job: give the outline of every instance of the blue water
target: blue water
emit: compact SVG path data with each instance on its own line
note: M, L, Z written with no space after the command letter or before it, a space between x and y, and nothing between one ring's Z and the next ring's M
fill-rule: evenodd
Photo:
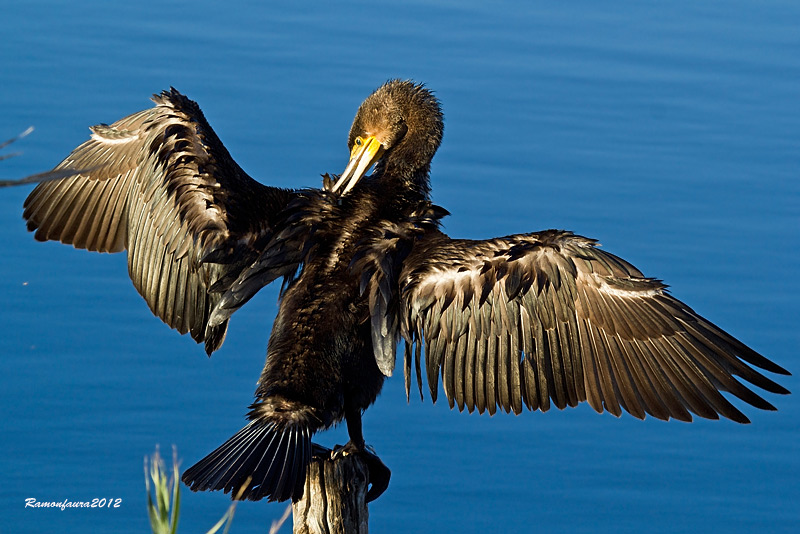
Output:
M173 85L199 102L212 126L244 169L266 183L287 187L318 185L320 172L339 172L347 161L346 134L359 102L388 77L426 81L443 102L447 131L432 168L433 198L452 212L445 229L453 236L480 238L558 226L600 239L605 247L672 285L673 294L772 359L798 374L798 271L800 252L800 4L788 1L635 2L505 3L465 2L280 3L241 2L227 6L209 0L117 3L37 1L6 3L0 9L0 139L34 125L37 131L14 146L25 154L0 163L1 178L22 176L51 167L88 136L88 125L111 121L150 105L148 95ZM180 337L152 316L127 279L124 255L94 255L55 243L35 243L19 216L28 188L0 191L0 407L0 532L147 532L142 460L158 443L167 457L174 443L186 468L240 428L259 375L277 299L277 288L268 288L234 317L226 343L210 361L190 339ZM401 377L396 377L364 418L365 436L394 473L389 491L370 507L371 532L797 532L800 527L800 403L797 396L767 398L780 408L775 414L744 408L753 425L703 420L690 424L598 415L588 408L492 417L451 413L445 405L405 401ZM225 495L184 493L180 532L205 532L226 510ZM239 505L231 533L265 532L284 506L259 502ZM121 508L97 510L25 510L27 496L43 501L121 498ZM342 428L317 437L327 445L347 440ZM797 393L800 383L791 376L780 382Z

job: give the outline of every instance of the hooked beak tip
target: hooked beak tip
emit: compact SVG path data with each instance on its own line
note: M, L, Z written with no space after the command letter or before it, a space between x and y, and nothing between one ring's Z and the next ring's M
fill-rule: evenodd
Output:
M342 188L341 195L345 195L365 176L367 172L382 156L385 151L384 147L375 137L370 137L366 139L361 147L354 150L347 166L337 181L330 186L329 191L336 192Z

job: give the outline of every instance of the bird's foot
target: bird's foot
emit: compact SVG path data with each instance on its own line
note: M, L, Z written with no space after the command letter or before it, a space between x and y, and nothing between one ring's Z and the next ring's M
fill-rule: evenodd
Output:
M316 458L327 459L332 458L333 452L332 450L328 448L318 444L312 442L312 457Z
M358 454L367 466L368 472L368 483L371 485L367 492L366 501L368 503L378 498L388 487L391 475L391 471L380 459L374 452L373 448L366 446L363 442L359 445L350 441L343 446L337 444L332 451L318 445L320 451L323 449L327 451L331 459L335 461L351 454ZM312 452L316 453L312 447Z
M331 453L331 457L333 460L337 460L349 455L358 453L362 451L366 450L366 445L362 443L361 445L357 444L352 441L348 441L345 445L335 445Z

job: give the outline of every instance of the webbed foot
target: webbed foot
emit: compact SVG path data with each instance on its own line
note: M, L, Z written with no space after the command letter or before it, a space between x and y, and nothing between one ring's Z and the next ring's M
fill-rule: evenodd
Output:
M350 441L343 446L338 445L332 450L312 443L312 453L316 456L324 457L327 455L331 460L336 460L352 454L358 454L367 466L368 472L368 482L370 486L367 492L366 499L367 503L372 502L385 492L388 487L391 476L391 471L370 448L363 444L358 445Z

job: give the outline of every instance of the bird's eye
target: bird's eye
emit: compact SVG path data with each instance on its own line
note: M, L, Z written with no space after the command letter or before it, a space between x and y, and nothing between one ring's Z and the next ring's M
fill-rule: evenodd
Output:
M357 146L361 146L363 144L363 140L360 136L355 138L355 143Z

